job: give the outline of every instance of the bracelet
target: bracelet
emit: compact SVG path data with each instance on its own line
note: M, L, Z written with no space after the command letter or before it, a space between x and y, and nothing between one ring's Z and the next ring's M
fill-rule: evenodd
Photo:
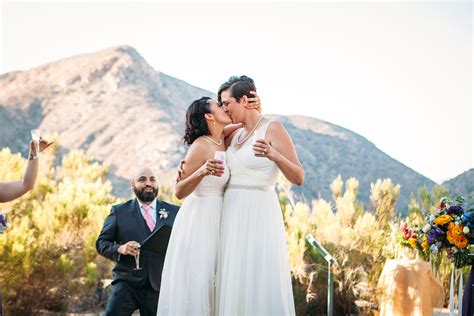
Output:
M38 160L38 155L36 155L38 154L34 155L30 153L29 156L29 158L27 159L32 160Z

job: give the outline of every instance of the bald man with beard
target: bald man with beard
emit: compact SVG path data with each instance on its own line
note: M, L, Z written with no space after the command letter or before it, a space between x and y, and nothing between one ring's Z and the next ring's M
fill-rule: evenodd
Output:
M130 183L136 198L121 204L113 206L109 215L106 219L101 232L96 242L96 248L99 254L116 262L113 272L113 289L106 308L106 315L131 315L137 308L142 316L156 316L162 270L164 261L164 255L140 249L140 243L144 240L162 223L171 225L178 211L179 207L157 199L158 191L158 182L154 172L149 167L140 167L135 170ZM142 270L133 270L136 266L135 255L139 255L139 263ZM160 212L167 212L167 216L160 216Z

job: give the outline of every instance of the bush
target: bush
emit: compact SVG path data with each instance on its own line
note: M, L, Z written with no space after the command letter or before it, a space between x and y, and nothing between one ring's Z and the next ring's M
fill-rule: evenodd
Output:
M390 180L378 181L372 187L372 194L374 202L374 210L365 210L363 205L357 199L359 184L354 177L346 181L344 192L342 178L338 177L331 185L334 200L330 202L320 199L312 202L311 207L303 203L297 203L293 208L282 194L281 199L287 231L287 240L294 284L297 315L312 315L327 314L327 281L328 267L326 262L305 239L308 234L312 234L336 259L338 264L333 267L334 279L334 315L342 315L366 313L356 305L375 306L376 298L376 285L387 256L384 252L386 239L390 232L389 222L393 217L395 204L398 197L399 187L392 184Z
M98 299L95 294L102 279L110 275L111 263L98 257L95 248L95 241L112 204L117 203L117 199L111 194L112 186L107 180L108 168L86 157L82 152L74 151L65 156L60 167L53 168L54 155L42 155L40 173L34 190L21 198L10 203L2 205L3 211L7 211L12 227L4 234L0 236L0 281L2 288L5 308L12 314L29 314L37 310L45 309L55 311L80 311L90 309ZM18 155L13 155L7 148L0 151L0 170L8 170L1 175L0 182L21 179L27 163Z

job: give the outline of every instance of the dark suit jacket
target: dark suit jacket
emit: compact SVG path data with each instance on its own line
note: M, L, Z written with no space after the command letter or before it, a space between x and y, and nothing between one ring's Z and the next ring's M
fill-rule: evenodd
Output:
M113 280L112 285L122 280L133 286L138 287L144 286L148 279L153 289L159 292L164 259L164 255L145 250L141 250L139 263L142 270L136 271L132 269L136 266L134 257L129 255L123 256L118 253L119 246L130 241L135 241L142 243L151 232L146 223L140 211L138 200L134 199L121 204L113 206L109 215L106 219L101 232L96 242L96 248L99 254L117 263L113 270ZM172 224L180 207L158 200L157 201L157 212L164 208L169 212L167 219L161 219L157 213L157 228L160 223Z

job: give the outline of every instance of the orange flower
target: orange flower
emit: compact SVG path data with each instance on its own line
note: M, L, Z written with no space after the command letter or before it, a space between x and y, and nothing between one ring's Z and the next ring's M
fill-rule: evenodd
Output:
M467 247L468 243L468 241L466 237L464 236L460 236L462 237L458 238L455 240L455 244L458 248L462 249Z
M455 235L459 235L463 234L463 226L461 225L455 225L452 230Z
M437 217L434 221L435 224L439 225L443 225L451 221L452 217L450 215L446 214L445 215L441 215Z
M456 239L454 234L453 234L452 230L448 230L447 233L447 239L449 243L454 244L455 244L455 239Z

